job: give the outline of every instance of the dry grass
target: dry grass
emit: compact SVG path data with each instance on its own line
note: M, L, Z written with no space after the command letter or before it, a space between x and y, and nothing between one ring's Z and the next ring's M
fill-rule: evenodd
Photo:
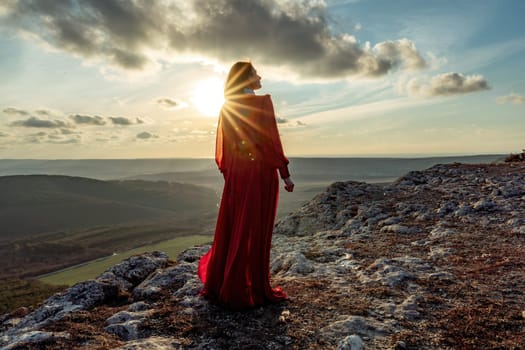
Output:
M504 161L507 162L520 162L525 161L525 149L523 149L521 153L515 154L511 154L506 157Z
M4 279L0 279L0 284L2 287L0 291L0 315L6 313L14 311L18 308L23 307L30 309L42 302L50 296L66 288L66 286L53 286L36 280L12 278L8 278Z
M58 339L50 344L48 349L59 350L71 350L80 349L101 350L114 349L124 343L115 335L110 334L104 331L105 320L126 307L109 307L105 306L88 311L81 311L67 315L63 320L47 328L46 330L57 332L66 332L72 335L69 339ZM39 346L34 349L46 349L46 347Z

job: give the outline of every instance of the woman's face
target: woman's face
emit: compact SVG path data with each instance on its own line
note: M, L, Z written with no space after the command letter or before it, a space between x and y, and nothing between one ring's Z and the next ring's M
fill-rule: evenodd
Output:
M256 70L254 69L256 68L252 68L251 74L250 77L250 82L249 87L254 90L260 89L262 85L261 84L261 77L258 75Z

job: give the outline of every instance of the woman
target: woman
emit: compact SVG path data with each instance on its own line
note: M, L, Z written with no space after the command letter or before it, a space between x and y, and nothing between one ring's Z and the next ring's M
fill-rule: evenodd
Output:
M270 95L256 96L254 90L261 88L260 78L250 62L237 62L232 67L228 75L225 88L225 102L220 113L216 138L216 162L225 180L212 249L201 258L199 266L199 276L204 284L203 295L230 309L239 310L286 299L286 295L282 288L271 288L269 265L271 241L278 199L279 182L277 170L284 181L286 190L292 193L294 186L287 167L288 161L283 152Z

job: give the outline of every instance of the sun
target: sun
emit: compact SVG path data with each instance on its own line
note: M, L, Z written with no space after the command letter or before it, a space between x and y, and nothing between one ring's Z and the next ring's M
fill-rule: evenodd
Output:
M223 89L223 82L218 78L209 78L198 82L192 91L190 98L193 106L206 117L217 117L224 102Z

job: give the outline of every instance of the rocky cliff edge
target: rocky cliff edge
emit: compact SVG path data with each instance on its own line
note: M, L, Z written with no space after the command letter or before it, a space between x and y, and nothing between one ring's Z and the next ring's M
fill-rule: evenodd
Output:
M196 275L198 259L210 246L193 247L171 262L163 252L153 252L131 257L92 280L82 282L50 298L29 314L21 310L0 317L0 349L321 349L451 349L484 348L517 349L525 343L525 163L470 165L459 164L437 165L424 171L411 172L389 185L376 185L349 181L334 183L298 210L277 223L273 242L271 266L273 284L282 286L290 296L288 301L243 312L229 312L198 297L201 285Z

